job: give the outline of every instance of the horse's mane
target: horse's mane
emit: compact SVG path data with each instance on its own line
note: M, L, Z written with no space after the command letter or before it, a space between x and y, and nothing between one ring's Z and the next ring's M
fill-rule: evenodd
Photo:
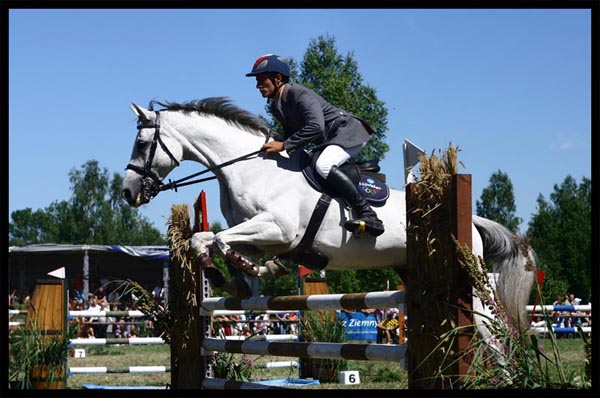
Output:
M229 97L210 97L199 100L194 100L182 103L168 102L150 101L150 110L156 104L161 106L170 111L181 111L185 113L195 112L203 114L213 115L219 117L227 122L232 123L256 135L268 135L269 129L264 119L253 114L234 105Z

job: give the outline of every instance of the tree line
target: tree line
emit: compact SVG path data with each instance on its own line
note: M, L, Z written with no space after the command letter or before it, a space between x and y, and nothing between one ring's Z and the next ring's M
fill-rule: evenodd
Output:
M166 237L135 209L127 205L121 198L123 176L117 173L112 175L95 160L90 160L78 169L72 169L69 174L71 196L69 200L52 202L47 208L35 210L29 208L13 211L9 223L9 245L20 246L42 243L146 245L166 245ZM561 183L554 185L554 190L547 200L541 193L537 199L537 211L528 223L527 231L522 235L532 246L538 256L538 267L546 273L541 298L545 304L551 304L555 296L573 293L585 302L591 299L591 239L592 235L591 178L583 177L579 183L569 174ZM337 52L334 36L321 36L310 42L301 62L288 57L292 80L311 88L335 105L351 112L367 121L376 132L363 151L357 156L357 160L377 158L383 159L389 148L385 141L388 113L384 103L377 98L376 90L364 83L352 53L342 55ZM522 221L516 214L513 187L508 175L497 169L490 177L489 184L476 202L476 214L498 222L516 234ZM379 270L327 271L327 281L333 292L362 292L383 290L387 284L392 290L403 282L392 269ZM275 279L261 278L261 290L264 294L283 295L295 294L297 287L296 274ZM281 126L272 118L268 122L274 131L281 131ZM212 229L216 232L222 227L216 222Z

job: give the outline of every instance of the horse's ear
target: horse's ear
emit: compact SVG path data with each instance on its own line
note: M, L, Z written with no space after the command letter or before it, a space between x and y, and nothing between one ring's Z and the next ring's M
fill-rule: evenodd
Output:
M132 102L130 106L130 108L136 115L139 118L143 121L151 121L151 118L153 114L154 113L140 106L133 102Z

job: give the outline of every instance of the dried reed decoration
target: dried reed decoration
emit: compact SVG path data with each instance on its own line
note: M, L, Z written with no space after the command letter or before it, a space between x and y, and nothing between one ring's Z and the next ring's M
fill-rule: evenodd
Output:
M408 186L407 195L411 198L407 214L407 227L409 266L407 272L407 300L410 304L407 321L408 347L413 363L411 377L413 388L447 388L454 375L448 374L457 358L452 346L456 335L456 309L451 303L452 286L456 267L457 248L454 239L451 221L451 193L453 176L458 172L457 156L459 149L451 144L443 153L420 156L419 172L413 187Z
M169 307L172 319L171 354L172 382L173 388L201 388L202 371L201 367L200 354L201 331L199 309L201 297L199 297L200 276L195 264L196 257L190 247L190 240L193 234L187 205L173 205L171 209L172 213L169 223L167 240L169 245L171 261L169 269Z

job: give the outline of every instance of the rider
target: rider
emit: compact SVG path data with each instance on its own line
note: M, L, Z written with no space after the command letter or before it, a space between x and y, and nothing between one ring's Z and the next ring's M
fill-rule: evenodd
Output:
M316 172L336 189L339 194L350 204L357 218L345 222L345 228L353 232L362 226L366 232L374 236L380 236L384 231L383 224L358 190L353 182L339 167L351 157L359 153L366 144L370 137L368 124L347 112L337 108L326 101L315 92L301 85L289 83L290 70L286 62L278 55L268 54L262 56L255 61L251 72L245 76L256 76L256 87L267 101L273 114L284 127L284 141L272 141L264 144L262 148L265 154L273 154L285 150L289 153L302 148L311 143L316 145L314 150L322 150L315 164Z

